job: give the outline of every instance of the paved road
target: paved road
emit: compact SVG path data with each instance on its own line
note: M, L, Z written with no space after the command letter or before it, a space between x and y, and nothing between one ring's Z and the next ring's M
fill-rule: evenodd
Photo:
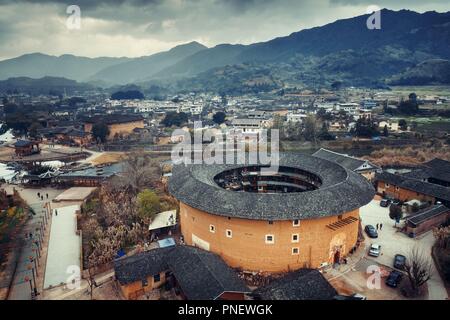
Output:
M45 212L44 205L60 194L64 190L58 190L45 188L41 189L27 189L16 187L20 195L27 203L31 207L35 213L27 223L24 234L25 245L23 247L20 255L18 264L8 299L13 300L31 300L31 292L30 283L24 279L26 278L33 279L32 271L28 267L35 264L30 262L30 257L34 257L38 256L37 248L38 246L34 241L40 241L44 231L41 232L35 229L40 229L44 225L45 217L44 219ZM41 278L42 266L37 265L40 270L37 275ZM39 192L44 195L44 199L38 198L37 193ZM45 263L44 259L40 259L40 264ZM47 233L49 228L46 227L45 233ZM6 188L12 188L12 186L6 186Z
M370 224L374 226L378 223L383 223L383 229L378 231L379 237L376 239L365 238L368 244L375 243L381 245L381 255L376 258L368 257L366 258L387 266L392 266L395 253L407 256L410 251L413 247L418 246L423 252L429 256L433 266L432 277L428 282L429 300L444 300L448 298L447 292L443 282L437 270L431 257L431 248L434 243L434 238L431 231L417 238L411 238L394 228L394 221L389 218L389 212L388 208L379 207L379 200L373 200L367 205L361 208L360 215L362 220L363 226Z

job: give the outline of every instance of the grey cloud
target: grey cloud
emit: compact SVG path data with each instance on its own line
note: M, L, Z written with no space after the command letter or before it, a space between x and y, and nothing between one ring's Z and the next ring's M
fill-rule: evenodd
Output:
M112 56L126 55L130 56L145 55L162 50L166 50L175 45L195 40L211 46L223 43L249 43L268 40L278 36L283 36L299 30L325 24L335 20L365 14L365 6L378 1L368 0L179 0L60 0L0 0L0 59L36 51L55 54L68 53L93 56L103 55ZM425 10L433 5L442 11L450 10L450 1L428 0L428 7L416 0L409 1L379 0L378 6L398 9L403 7L413 10ZM80 5L82 13L82 30L69 32L65 26L66 6L72 4Z

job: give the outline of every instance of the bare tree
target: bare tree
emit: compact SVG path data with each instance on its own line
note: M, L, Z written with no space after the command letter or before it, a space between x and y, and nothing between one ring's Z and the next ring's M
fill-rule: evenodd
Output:
M411 250L407 258L405 263L404 270L407 274L412 292L413 295L416 296L420 293L420 289L431 277L432 268L432 264L430 258L426 256L422 250L416 245Z
M94 288L96 285L95 279L93 271L94 266L89 265L87 269L88 273L88 278L86 279L88 283L89 288L90 298L92 301L93 297L93 292Z
M433 229L433 234L436 240L436 243L438 247L446 249L446 248L450 246L450 226L445 226L447 227L438 227Z
M304 122L303 137L304 135L305 140L310 141L314 143L314 145L317 144L318 139L318 134L320 126L320 124L315 115L308 115Z
M147 187L153 187L156 182L160 180L161 170L159 166L149 155L142 152L136 152L131 154L130 154L124 164L124 168L123 173L120 178L122 187L125 187L129 193L135 196L141 190Z

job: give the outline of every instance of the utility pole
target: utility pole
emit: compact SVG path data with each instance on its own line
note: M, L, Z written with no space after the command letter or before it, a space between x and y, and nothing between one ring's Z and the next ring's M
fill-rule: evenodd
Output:
M29 276L25 276L24 278L24 282L29 282L30 288L31 297L33 298L35 293L35 291L32 284L32 280Z
M37 259L31 256L30 255L29 259L32 264L34 261L34 267L36 270L36 276L38 276L37 266L36 263L37 263L36 261Z

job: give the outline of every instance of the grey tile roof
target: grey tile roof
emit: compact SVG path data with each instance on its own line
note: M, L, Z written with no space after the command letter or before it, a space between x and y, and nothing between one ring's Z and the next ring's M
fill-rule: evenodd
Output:
M423 164L420 168L404 174L404 176L408 177L422 180L423 179L427 180L431 179L438 180L450 183L450 162L439 158L436 158Z
M245 119L233 119L232 121L232 125L238 126L245 125L260 125L262 121L263 120L257 119L251 119L247 118Z
M321 148L313 154L313 156L321 158L327 160L335 162L341 165L350 170L355 170L365 163L365 161L334 152L326 149Z
M339 164L347 169L354 171L360 167L365 164L369 166L368 169L370 168L375 169L379 169L379 167L365 160L358 159L347 155L342 154L329 150L321 148L312 155L323 159L335 162Z
M424 163L424 167L426 167L425 171L428 173L430 178L432 178L448 182L450 182L450 162L442 159L436 158L426 163Z
M422 169L417 169L415 170L401 174L403 176L409 178L420 180L427 180L430 176L430 174L424 170Z
M102 122L109 125L122 123L126 123L131 122L140 121L144 119L141 115L119 114L109 114L105 115L96 115L89 117L85 117L82 121L86 123L97 123Z
M424 222L436 216L440 215L444 213L450 212L449 208L443 205L435 205L430 207L429 207L419 211L414 216L410 217L407 218L407 222L408 222L416 226L419 224Z
M172 271L179 285L187 299L192 300L212 300L218 298L223 292L238 292L247 293L251 291L248 288L232 269L216 254L197 248L189 246L177 246L173 247L155 249L128 257L121 258L114 261L114 267L116 278L122 285L145 279L149 276L155 275L168 270Z
M306 192L286 193L264 193L236 192L223 189L215 183L214 177L223 171L246 166L244 165L209 165L205 164L195 165L176 165L173 169L173 174L169 181L169 192L179 200L188 205L213 214L230 217L261 220L278 220L311 219L341 214L359 208L372 200L375 192L371 184L359 174L352 172L333 162L303 154L297 154L281 153L279 165L298 168L317 175L323 183L318 189Z
M116 260L114 262L115 277L122 285L146 279L149 275L155 275L167 270L168 268L166 260L166 254L173 248L162 248L160 249L150 250L146 252L128 257L123 257Z
M28 140L17 140L14 144L15 147L25 147L30 145L34 143Z
M441 200L450 201L450 188L422 181L417 179L411 178L407 176L394 174L386 172L375 175L375 181L383 181L402 188L417 192L422 194L429 195Z
M427 162L423 164L424 166L432 168L438 170L440 170L446 173L450 173L450 161L447 161L443 159L438 158L434 158L434 159Z
M318 270L312 269L301 269L287 274L287 275L273 281L267 285L259 288L253 291L252 295L263 300L331 300L337 295L336 291L323 276Z
M246 293L251 291L245 285L242 280L238 278L237 274L229 267L225 263L218 255L198 248L185 246L180 246L169 254L168 264L184 294L190 300L212 300L218 298L223 292L241 292Z
M111 177L117 174L122 173L124 169L122 163L117 163L106 166L100 167L92 167L76 170L61 173L58 178L81 178L85 177L102 179Z

